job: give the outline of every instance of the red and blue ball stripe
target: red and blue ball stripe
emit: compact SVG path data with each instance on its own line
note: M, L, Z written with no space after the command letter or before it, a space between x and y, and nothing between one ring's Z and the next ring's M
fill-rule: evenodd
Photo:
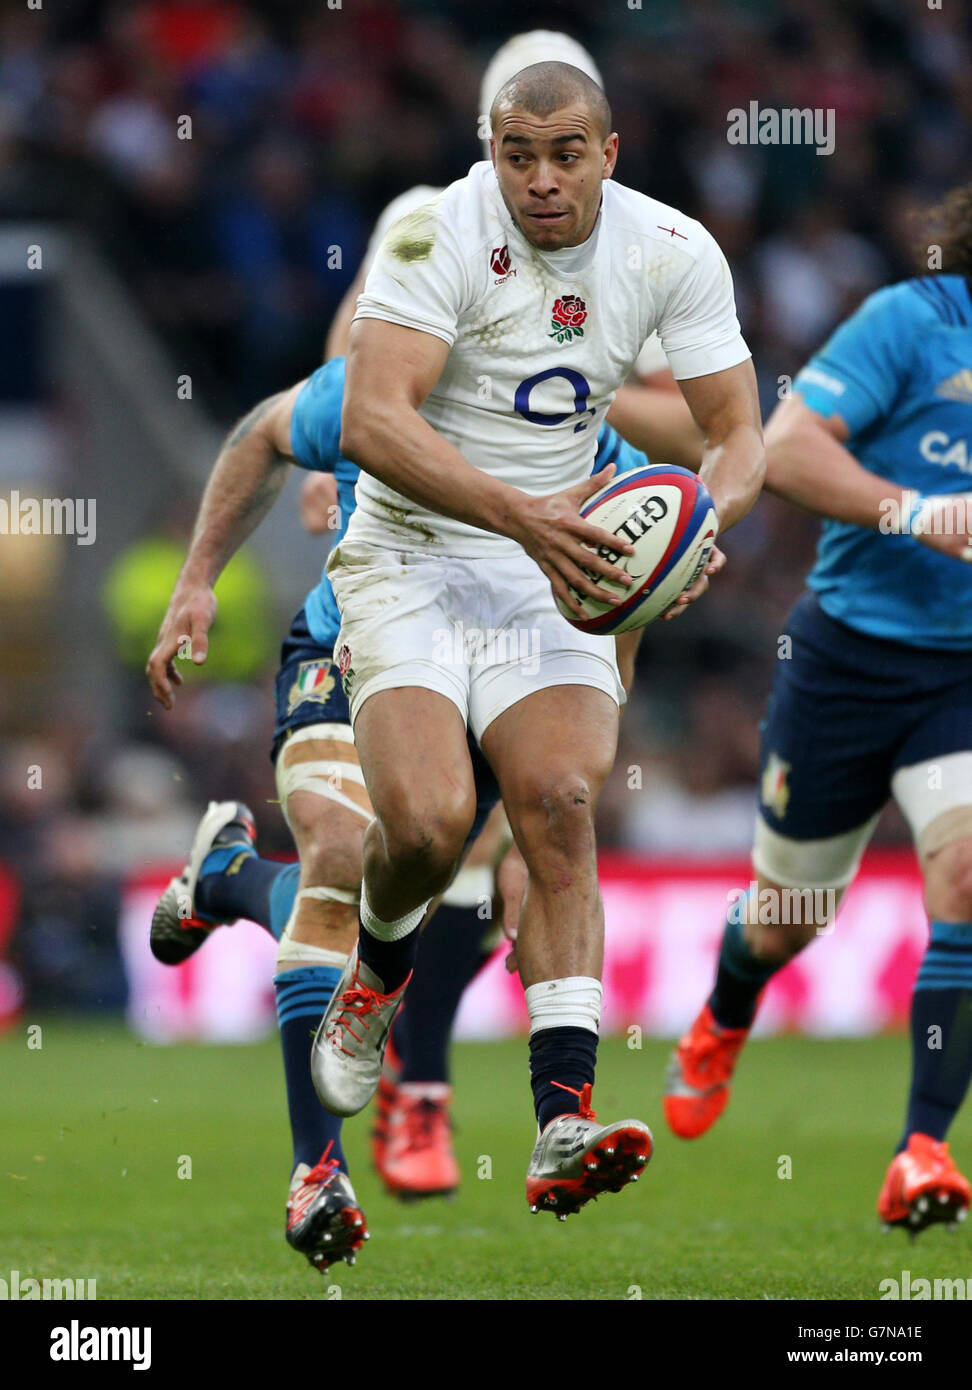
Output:
M621 474L599 497L588 502L581 510L581 517L587 517L592 509L623 493L653 485L675 486L683 497L678 520L666 550L650 574L645 575L623 603L600 615L584 620L572 619L574 626L583 631L609 635L630 618L632 614L664 580L698 538L698 531L713 504L709 492L692 471L675 466L649 465Z

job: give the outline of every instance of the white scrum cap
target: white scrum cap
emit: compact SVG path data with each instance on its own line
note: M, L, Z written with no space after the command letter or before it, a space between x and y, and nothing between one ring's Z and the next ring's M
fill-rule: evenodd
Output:
M480 90L479 112L487 117L496 95L516 73L527 67L540 62L563 62L579 68L603 89L603 81L593 58L579 42L564 33L544 30L535 30L514 36L501 46L491 60L484 74ZM483 143L487 159L489 155L488 138Z

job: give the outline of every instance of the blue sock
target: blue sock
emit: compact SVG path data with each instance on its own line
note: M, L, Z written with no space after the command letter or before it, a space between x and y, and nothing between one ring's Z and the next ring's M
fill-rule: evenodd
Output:
M293 1169L301 1162L315 1167L329 1143L333 1144L329 1157L337 1159L342 1170L347 1173L347 1166L340 1140L342 1120L324 1109L317 1095L311 1075L310 1060L313 1037L342 973L337 966L306 966L284 972L275 976L274 983L293 1144Z
M972 923L958 924L932 921L929 944L916 980L911 1010L912 1074L904 1132L897 1151L905 1147L910 1134L920 1132L942 1141L967 1092L972 1074Z
M482 951L483 936L493 925L479 917L477 908L442 905L436 912L422 934L405 1003L395 1020L393 1033L394 1045L402 1061L401 1082L449 1082L448 1055L453 1022L464 990L489 956Z
M420 934L419 926L396 941L385 941L376 937L361 923L359 917L359 960L368 966L382 981L383 991L386 995L394 993L407 979L415 961Z
M299 863L285 865L272 883L269 893L269 930L276 940L280 940L290 918L298 892L300 876L300 867Z
M196 888L194 909L201 918L213 920L247 918L271 930L271 891L278 877L291 866L278 861L261 858L252 849L238 845L216 848L204 859Z
M782 965L758 961L751 953L743 934L744 896L730 908L720 950L715 986L707 1002L717 1023L726 1028L749 1028L755 1017L758 996L766 983Z
M530 1070L536 1117L541 1130L557 1115L578 1112L578 1097L564 1086L580 1093L585 1083L594 1083L598 1035L590 1030L576 1026L563 1026L538 1030L530 1035Z

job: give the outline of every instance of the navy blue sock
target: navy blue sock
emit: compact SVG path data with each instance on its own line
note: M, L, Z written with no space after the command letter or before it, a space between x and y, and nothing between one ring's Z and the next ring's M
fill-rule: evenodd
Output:
M743 934L742 922L745 898L741 898L729 911L719 956L715 986L707 1002L717 1023L726 1028L749 1028L755 1017L758 997L765 984L783 965L758 961L751 953Z
M333 1145L329 1157L337 1159L343 1172L348 1170L340 1140L342 1120L324 1109L317 1095L311 1075L310 1060L313 1037L342 973L337 966L306 966L283 972L275 977L274 982L293 1144L293 1167L302 1162L315 1167L329 1143Z
M282 862L259 857L253 851L234 846L219 848L206 857L196 888L193 908L201 917L217 920L244 918L258 923L271 931L271 891L279 875L292 866Z
M916 980L911 1012L912 1076L904 1131L897 1152L905 1147L910 1134L920 1132L942 1141L966 1094L972 1074L972 924L953 924L935 921L931 925L931 939Z
M579 1098L570 1091L580 1092L585 1084L594 1082L598 1035L587 1029L575 1026L564 1026L538 1030L530 1035L530 1070L536 1116L541 1130L558 1115L578 1112Z
M449 1082L448 1055L452 1026L463 992L488 957L481 948L485 930L491 930L492 924L479 918L477 908L442 905L422 933L405 1004L395 1020L393 1036L395 1049L402 1061L401 1082Z
M280 940L290 918L299 891L300 863L291 863L283 866L282 871L274 880L269 889L269 905L270 919L268 925L270 931L276 940Z
M359 916L359 959L382 980L384 994L391 994L405 982L415 962L420 934L419 926L397 941L385 941L373 936L361 922Z

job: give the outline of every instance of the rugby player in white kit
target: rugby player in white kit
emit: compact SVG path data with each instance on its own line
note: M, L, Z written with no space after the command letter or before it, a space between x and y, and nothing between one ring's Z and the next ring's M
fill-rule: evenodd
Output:
M610 182L619 149L604 93L584 73L564 63L541 63L522 70L498 94L491 112L493 164L485 162L389 230L360 298L350 341L341 450L361 466L357 510L327 569L343 614L337 655L375 818L365 835L359 942L315 1039L312 1067L320 1099L333 1112L351 1116L366 1105L377 1084L388 1029L405 992L426 904L449 882L476 810L466 725L492 764L529 877L518 933L517 956L531 1022L531 1076L539 1133L527 1174L527 1201L562 1216L637 1177L652 1152L648 1128L634 1119L601 1127L591 1108L600 1007L603 928L593 824L596 800L614 759L621 692L613 639L582 635L557 612L552 590L577 608L569 589L608 599L596 579L626 577L584 545L627 549L579 517L579 508L604 480L589 477L598 428L646 339L655 329L706 442L701 470L724 530L748 512L762 484L764 459L754 371L737 323L728 266L708 232L675 210ZM725 558L718 552L681 605L700 595Z

